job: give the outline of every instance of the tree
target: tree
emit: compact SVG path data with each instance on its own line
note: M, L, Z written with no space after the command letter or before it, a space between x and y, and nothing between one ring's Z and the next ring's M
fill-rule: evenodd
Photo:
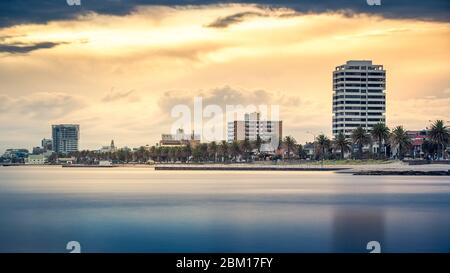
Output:
M351 149L351 141L345 137L345 135L341 132L335 137L334 142L334 146L340 150L340 158L343 159L344 159L344 155L346 151L350 151Z
M223 140L220 144L218 148L218 152L220 156L221 156L223 161L226 161L228 156L229 150L229 146L227 141Z
M258 154L260 154L261 147L263 143L263 142L259 134L258 134L256 139L254 143L254 145L257 150Z
M431 156L435 154L435 152L437 152L439 148L437 144L430 140L426 139L425 138L421 146L422 150L424 153L424 157L427 158L430 154Z
M403 157L404 151L408 149L408 148L411 144L411 140L402 126L399 126L395 127L390 136L390 140L391 144L393 147L397 147L398 151L398 157L400 160L404 158Z
M248 139L244 139L244 140L240 142L241 150L244 153L245 161L248 162L249 156L250 152L251 154L252 146L249 140Z
M439 144L439 149L441 150L442 158L445 159L445 146L448 144L449 140L449 131L448 127L444 124L443 120L437 120L431 125L430 134L430 138L432 142L437 144L438 146Z
M283 144L286 149L287 149L288 159L289 161L291 156L291 151L294 151L296 146L296 140L291 136L286 136L284 139Z
M204 160L208 158L208 146L206 143L202 143L197 146L200 148L201 157L202 161L206 161Z
M190 143L188 143L184 148L183 153L186 159L186 161L190 161L189 160L192 155L192 147Z
M369 134L367 134L365 130L361 127L358 127L354 130L353 131L351 136L353 144L357 145L358 147L358 158L361 159L362 159L363 150L363 146L370 143L371 139Z
M237 141L233 141L231 144L230 149L230 153L232 157L233 157L235 161L237 161L237 157L241 152L239 143Z
M140 163L145 161L144 157L145 153L145 149L142 145L138 150L134 152L136 159L136 161L140 162Z
M296 148L298 157L300 158L298 159L302 159L306 158L307 155L305 149L304 151L303 145L299 144L298 144Z
M178 147L174 147L174 154L175 160L174 160L175 162L180 161L181 161L182 156L183 154L183 150L184 146L180 146Z
M371 131L371 133L372 137L378 141L378 157L380 160L381 156L381 148L383 144L383 142L385 143L387 142L389 138L390 130L384 123L378 123L374 125Z
M160 152L162 161L168 162L169 149L170 148L166 146L162 146Z
M213 157L213 161L216 162L218 147L216 142L214 141L213 141L208 144L208 153L210 157Z
M321 155L321 160L323 161L327 151L331 144L331 142L329 138L323 134L320 134L316 139L316 148L317 146L320 151Z
M202 151L200 145L195 146L192 150L192 155L193 159L195 162L199 162L202 158Z
M167 161L171 161L172 162L176 161L175 156L176 158L175 152L175 148L177 147L168 147L167 157Z

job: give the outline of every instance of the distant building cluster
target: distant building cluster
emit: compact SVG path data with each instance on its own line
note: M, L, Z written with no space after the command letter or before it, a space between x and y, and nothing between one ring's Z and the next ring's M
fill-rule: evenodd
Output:
M12 163L37 164L45 164L48 160L48 158L54 154L61 154L66 155L72 152L78 151L79 147L80 130L80 126L76 124L61 124L57 125L52 125L52 138L43 138L41 141L41 146L33 147L31 154L27 149L7 149L5 153L2 156L2 161Z
M339 136L345 140L351 138L354 131L358 128L368 132L378 125L386 124L386 71L382 65L374 64L369 60L350 60L343 64L336 67L332 73L332 134L335 139ZM79 151L80 124L59 124L51 126L51 138L43 138L40 146L33 148L31 153L26 149L7 149L0 158L0 162L35 164L43 164L47 162L48 158L56 154L61 162L74 162L74 158L68 154ZM243 119L236 118L227 124L226 142L231 143L237 142L241 143L247 141L252 143L253 147L258 147L258 154L275 155L282 149L283 131L283 120L272 120L262 117L259 112L252 113L245 113ZM173 134L162 134L160 140L155 147L176 147L189 146L193 148L203 145L201 141L201 136L193 132L185 132L180 128ZM411 143L411 156L415 158L430 154L422 150L433 141L430 137L430 129L415 131L405 131ZM128 148L117 149L112 139L111 144L91 152L102 155L135 151ZM366 144L359 149L373 153L387 153L387 147L383 150L380 146L387 141ZM303 145L302 150L307 158L312 158L317 151L316 142L310 142ZM147 145L140 148L147 152L154 148ZM352 154L355 150L354 144L351 150L347 149L346 154ZM105 160L104 164L111 164ZM397 154L393 150L391 154ZM344 149L342 149L344 158ZM450 150L447 146L446 150Z

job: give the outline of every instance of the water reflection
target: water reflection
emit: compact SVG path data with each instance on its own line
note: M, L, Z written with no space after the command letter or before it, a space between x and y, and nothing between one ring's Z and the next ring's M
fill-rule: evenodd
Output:
M373 241L377 241L381 244L382 248L385 247L385 215L383 205L376 208L353 206L339 206L334 210L333 217L333 252L369 252L366 248L368 242Z
M112 170L92 169L24 168L0 168L0 252L66 252L67 241L77 240L82 244L83 251L92 252L368 252L365 245L370 241L380 241L383 252L450 252L450 182L447 177L362 177L324 172L158 172L147 169L125 169L119 168Z

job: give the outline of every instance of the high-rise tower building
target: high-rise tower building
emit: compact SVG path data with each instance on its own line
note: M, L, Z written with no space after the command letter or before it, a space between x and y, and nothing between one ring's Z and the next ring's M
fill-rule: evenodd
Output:
M58 153L67 153L71 152L78 151L79 135L79 125L71 124L61 124L59 125L52 125L52 134L53 150Z
M341 132L348 137L354 129L360 126L368 131L377 123L385 123L386 99L385 95L386 81L386 72L381 65L372 64L372 61L366 60L351 60L342 65L336 67L333 73L333 113L332 132L334 137Z

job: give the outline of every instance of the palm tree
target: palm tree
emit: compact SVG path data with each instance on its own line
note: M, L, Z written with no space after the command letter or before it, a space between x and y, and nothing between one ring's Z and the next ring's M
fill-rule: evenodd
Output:
M365 145L370 143L371 141L370 135L366 133L366 132L362 127L358 127L354 130L353 131L351 137L354 144L358 146L358 155L359 159L362 159L363 147Z
M189 159L192 154L192 150L190 144L189 144L182 147L180 153L180 160L184 162L188 162Z
M258 154L260 154L260 150L263 142L259 134L258 134L256 139L254 143L254 145L257 150Z
M334 141L334 146L340 150L341 159L344 159L344 155L346 151L350 151L351 149L351 141L347 138L345 136L341 131L335 138Z
M395 127L390 136L390 139L391 145L398 148L398 156L400 160L403 159L403 154L406 149L410 146L411 142L411 140L404 129L403 126L399 126Z
M150 158L154 161L156 161L157 154L156 152L156 148L157 147L153 146L151 147L149 153L150 151ZM113 158L113 155L112 156Z
M248 157L252 149L252 146L249 140L247 139L244 140L240 142L241 150L244 153L246 162L248 161Z
M223 140L220 144L218 148L218 149L219 154L222 158L224 162L228 156L229 150L229 146L227 141Z
M174 152L175 162L180 161L181 161L181 158L183 154L183 148L185 147L174 147Z
M321 159L323 162L326 152L331 144L331 142L329 138L323 134L320 134L316 139L316 147L318 147L321 153Z
M297 144L299 145L296 145L297 154L299 157L299 159L304 159L306 156L307 155L302 144Z
M192 150L192 155L194 162L199 162L202 158L202 153L200 145L195 146Z
M161 156L165 162L168 162L169 156L168 158L169 152L169 147L163 147L165 146L161 147Z
M184 147L183 152L183 156L185 156L186 160L186 161L190 161L189 160L192 155L192 147L190 143L189 143Z
M380 160L381 156L381 148L383 144L383 140L386 143L389 137L390 129L383 123L378 123L374 125L371 131L371 133L372 137L378 141L378 157Z
M216 162L217 154L218 147L215 141L213 141L208 144L208 151L209 155L213 157L214 162Z
M241 152L239 143L237 141L233 141L230 147L230 153L234 158L235 161L237 161L237 157Z
M199 156L201 156L201 160L203 161L207 161L208 157L208 144L204 143L199 144L198 146L200 150L201 155Z
M288 161L289 159L290 161L291 151L294 151L296 146L296 140L291 136L286 136L283 142L284 145L287 150L288 157Z
M173 162L176 161L175 158L175 147L168 147L167 159L168 163L169 161Z
M433 142L437 144L438 144L442 154L442 158L445 159L445 145L447 145L449 141L450 135L448 127L444 124L443 120L436 120L431 126L430 133L430 137L432 141Z

